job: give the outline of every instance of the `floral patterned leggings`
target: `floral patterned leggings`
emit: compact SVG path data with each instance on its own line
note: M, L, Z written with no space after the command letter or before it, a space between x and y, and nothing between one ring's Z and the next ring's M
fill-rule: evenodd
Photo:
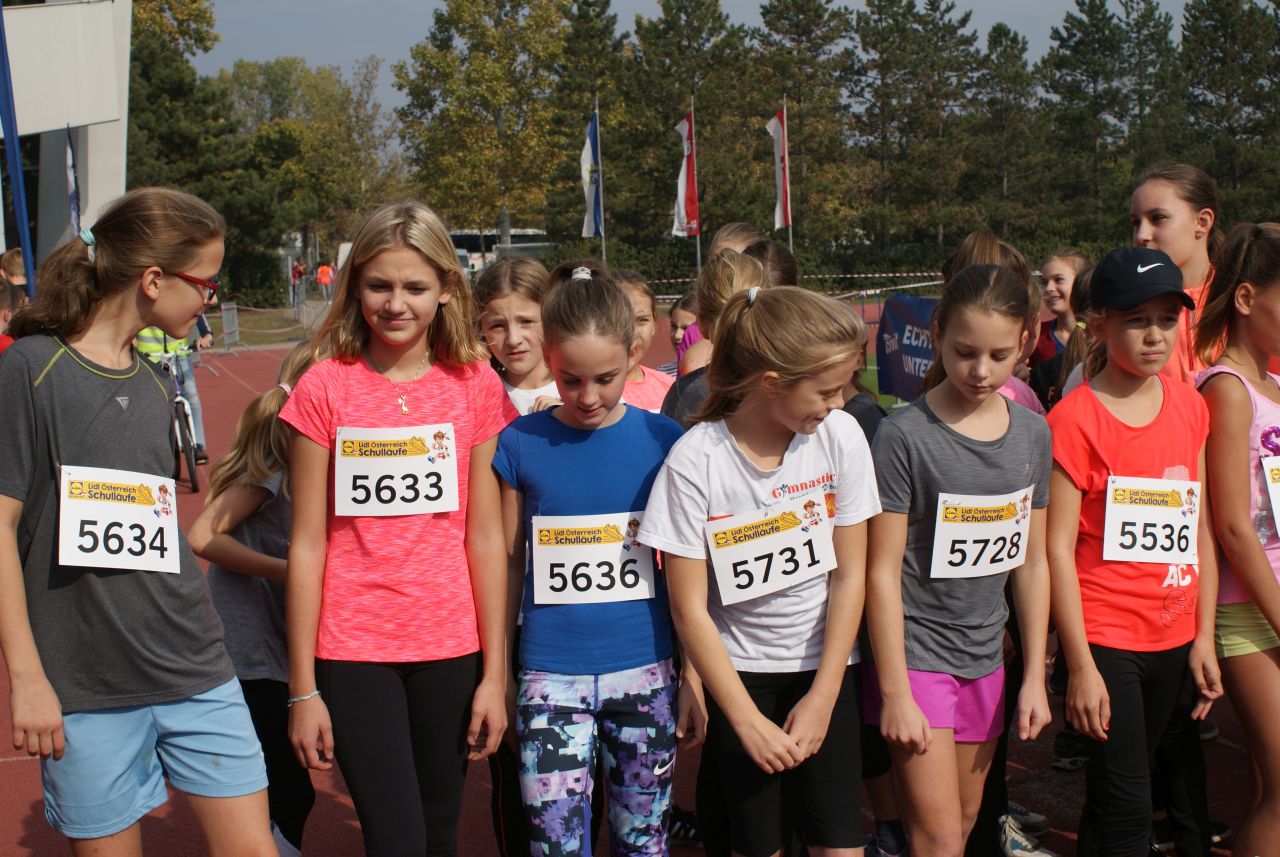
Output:
M592 855L589 837L593 778L597 762L597 746L602 753L612 850L615 855L667 855L667 825L676 748L675 725L677 681L670 659L652 665L599 675L573 675L521 670L516 710L521 792L528 815L533 856L560 857L564 855Z

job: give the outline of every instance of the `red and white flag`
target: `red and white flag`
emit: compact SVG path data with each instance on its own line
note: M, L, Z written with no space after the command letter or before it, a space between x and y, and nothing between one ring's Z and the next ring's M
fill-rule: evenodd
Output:
M690 237L699 235L699 210L697 184L694 115L691 110L675 128L681 139L683 154L682 166L679 175L672 234L681 237Z
M790 189L788 144L785 107L776 113L766 126L773 140L775 171L776 203L774 213L774 228L779 229L791 226Z

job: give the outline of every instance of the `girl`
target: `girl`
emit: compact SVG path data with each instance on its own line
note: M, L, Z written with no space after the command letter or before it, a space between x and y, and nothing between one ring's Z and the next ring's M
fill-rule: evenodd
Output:
M492 754L506 727L506 691L509 678L505 624L506 576L499 489L491 464L499 431L516 415L496 374L484 363L475 338L474 309L446 228L437 215L419 202L380 207L362 225L338 280L337 295L317 341L334 356L315 365L303 376L280 415L294 430L290 446L290 478L294 507L286 589L291 739L297 758L311 769L329 770L335 755L351 793L369 855L453 853L466 763Z
M1216 226L1220 209L1215 180L1198 168L1190 165L1164 162L1152 165L1140 174L1131 198L1130 218L1132 225L1134 246L1164 252L1180 270L1185 291L1192 302L1189 313L1182 313L1175 345L1161 375L1171 379L1193 384L1196 374L1205 366L1197 359L1192 328L1204 305L1205 294L1214 274L1211 256L1221 242L1221 236Z
M758 261L734 251L726 250L706 264L699 275L695 291L697 299L699 323L708 334L713 334L716 322L726 303L733 294L764 284L765 273ZM686 373L682 367L682 374L668 392L662 404L661 412L686 427L691 424L693 415L700 409L708 394L706 375L708 366L700 364ZM711 340L706 339L692 353L702 359L709 359L712 349Z
M867 444L852 418L840 410L842 391L855 366L859 336L846 306L798 287L754 288L730 297L717 323L709 379L710 395L691 428L671 451L654 485L638 540L664 551L674 619L687 656L709 691L707 750L713 757L728 807L732 851L753 857L779 854L793 830L815 855L856 855L863 845L858 802L860 768L854 644L862 611L866 520L879 511Z
M173 337L185 337L216 287L223 256L224 219L208 205L190 194L145 187L109 204L95 224L55 250L41 267L37 301L14 318L10 331L18 341L0 358L0 431L7 440L0 454L0 650L8 667L14 747L40 757L47 820L70 840L73 854L141 855L140 818L167 800L165 780L188 795L212 855L273 855L263 760L202 571L177 527L173 498L170 388L131 346L136 333L154 324Z
M590 854L590 809L598 749L603 758L614 854L666 855L666 825L676 744L676 684L665 586L655 577L653 549L634 540L655 475L682 430L671 420L622 403L627 371L640 352L633 330L634 305L604 266L592 260L558 266L543 313L548 360L564 405L521 419L503 431L493 465L500 476L514 596L523 595L516 719L522 766L520 779L535 855ZM584 481L565 478L565 474L587 472L611 461L606 479ZM575 543L574 534L611 533L602 544ZM508 614L514 621L515 597Z
M543 356L542 347L541 304L546 289L547 271L540 262L530 256L498 260L487 268L476 281L474 295L479 311L479 326L481 337L489 351L495 370L499 371L512 404L521 415L553 406L558 403L555 386Z
M1213 525L1222 556L1214 637L1225 686L1245 731L1254 763L1255 798L1249 816L1237 834L1233 848L1242 854L1279 855L1273 832L1280 828L1280 725L1274 716L1280 693L1280 597L1280 540L1277 536L1270 478L1280 443L1280 378L1267 372L1268 361L1280 354L1280 331L1276 309L1280 295L1280 224L1242 224L1233 227L1216 257L1216 271L1196 333L1196 355L1206 363L1217 360L1200 378L1200 388L1209 408L1210 429L1206 451L1209 484L1213 497Z
M1182 289L1180 272L1167 254L1144 248L1114 250L1095 268L1090 282L1097 371L1050 412L1054 461L1049 519L1049 560L1053 586L1053 616L1070 673L1067 690L1067 718L1077 730L1092 739L1080 836L1081 853L1146 855L1152 808L1149 768L1157 744L1180 700L1201 719L1221 691L1212 645L1217 576L1202 479L1209 416L1203 402L1189 387L1157 377L1175 348L1180 312L1193 303Z
M935 360L931 386L916 402L885 420L875 438L874 457L883 511L871 524L867 611L876 664L869 686L867 719L878 723L890 746L913 855L962 853L982 802L984 782L1005 725L1004 631L1008 613L1003 590L1011 572L1024 656L1015 717L1020 738L1033 740L1049 721L1043 669L1048 617L1048 576L1044 553L1045 508L1048 504L1049 438L1044 419L996 394L1023 352L1029 303L1027 285L1003 265L974 265L961 270L945 288L934 320Z
M1074 330L1076 317L1071 304L1072 288L1079 275L1092 263L1082 252L1072 249L1063 249L1050 254L1041 264L1040 269L1043 308L1049 311L1053 317L1041 323L1030 362L1032 368L1062 353Z
M709 248L708 262L714 260L726 251L742 253L751 245L767 237L754 226L744 222L731 222L718 229ZM701 329L700 322L696 321L688 326L676 350L677 360L681 365L680 374L690 371L683 368L684 355L691 346L697 342L710 337ZM705 361L696 365L705 365Z
M633 306L634 314L634 335L637 347L636 362L627 375L624 396L628 403L652 412L658 412L668 391L674 383L674 378L660 371L643 366L641 362L651 346L656 330L656 295L637 271L619 270L616 276Z
M685 293L676 299L669 310L669 325L668 334L674 352L678 352L686 330L690 326L696 322L696 299L694 293L690 291ZM675 378L678 374L678 360L674 360L659 367L659 370Z
M869 337L869 331L865 322L859 313L851 311L853 328L858 333L854 372L844 386L842 393L845 403L842 409L855 418L870 445L881 421L887 414L880 405L873 391L864 384L861 378L866 366L866 353Z
M190 540L195 553L209 562L208 580L213 602L224 624L227 647L262 746L269 779L268 804L277 846L285 856L300 854L304 826L316 798L308 772L295 761L288 738L288 665L285 636L284 586L291 513L290 495L284 481L288 466L289 429L277 418L293 386L314 361L312 345L305 341L294 348L282 361L277 386L255 398L240 417L230 453L213 468L207 506L191 527Z

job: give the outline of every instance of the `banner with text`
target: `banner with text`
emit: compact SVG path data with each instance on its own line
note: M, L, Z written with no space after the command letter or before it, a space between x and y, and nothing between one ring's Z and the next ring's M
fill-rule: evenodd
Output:
M907 401L917 398L925 376L934 359L930 333L934 312L939 299L896 295L886 300L881 311L876 349L879 390L881 394L891 395Z

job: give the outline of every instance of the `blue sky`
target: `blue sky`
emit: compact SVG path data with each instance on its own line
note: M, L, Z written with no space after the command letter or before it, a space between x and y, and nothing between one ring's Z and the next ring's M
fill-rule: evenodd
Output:
M196 58L196 67L202 74L213 74L240 59L261 61L281 56L301 56L313 65L338 65L348 72L355 61L375 54L385 60L379 95L384 107L393 108L404 101L391 84L390 64L407 58L410 46L424 38L430 29L432 11L444 4L439 0L213 0L221 41L211 53ZM1038 58L1049 46L1050 27L1060 23L1065 13L1076 5L1072 0L955 0L958 10L972 9L971 26L983 34L996 22L1003 21L1028 39L1031 58ZM620 30L633 31L635 16L654 17L658 14L658 0L614 0L613 8L619 19ZM752 0L722 0L723 6L735 22L758 25L760 4ZM1160 5L1180 20L1183 0L1160 0ZM852 2L854 9L864 4Z

